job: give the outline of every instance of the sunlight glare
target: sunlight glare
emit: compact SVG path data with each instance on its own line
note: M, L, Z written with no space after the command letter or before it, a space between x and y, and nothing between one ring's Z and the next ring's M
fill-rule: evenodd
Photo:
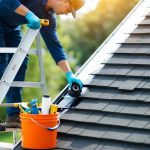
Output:
M100 0L85 0L85 5L78 11L77 12L77 18L81 15L88 12L93 10L93 8L94 10L97 4ZM72 15L70 14L66 15L61 15L61 18L64 19L69 19L67 18L72 19L73 19Z

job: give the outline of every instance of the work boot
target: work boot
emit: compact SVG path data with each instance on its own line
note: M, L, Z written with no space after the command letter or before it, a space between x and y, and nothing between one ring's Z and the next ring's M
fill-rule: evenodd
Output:
M21 126L20 118L19 114L14 114L11 116L7 116L6 119L5 124L7 128L20 128Z
M7 130L6 129L5 125L2 123L0 123L0 132L3 131Z

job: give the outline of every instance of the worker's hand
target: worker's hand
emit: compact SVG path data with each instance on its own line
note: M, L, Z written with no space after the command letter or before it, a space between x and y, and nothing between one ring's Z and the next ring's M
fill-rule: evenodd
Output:
M30 11L28 11L25 17L28 21L27 27L28 26L30 28L35 30L40 28L40 20L35 14Z
M69 89L71 89L72 84L75 83L79 85L82 92L83 85L82 81L76 77L74 76L76 75L72 75L74 74L70 71L69 70L66 74L66 77L69 85Z

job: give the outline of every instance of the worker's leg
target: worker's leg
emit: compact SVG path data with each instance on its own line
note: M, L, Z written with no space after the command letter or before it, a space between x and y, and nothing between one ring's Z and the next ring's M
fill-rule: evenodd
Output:
M1 78L3 74L7 64L7 54L2 53L4 54L0 53L0 78ZM1 48L6 46L5 43L5 29L4 25L0 19L0 46Z
M8 29L6 37L6 46L9 47L18 47L19 44L21 40L22 36L22 34L20 30L20 27L15 28L17 29L10 29L10 30ZM21 102L22 100L21 96L22 92L22 88L20 87L11 87L8 92L6 96L6 102L8 103L12 103ZM15 78L15 81L24 81L25 77L25 75L27 67L27 58L25 58L25 59ZM18 114L20 113L18 112L20 112L18 108L7 108L7 112L8 116L12 116ZM9 54L8 57L8 63L11 60L12 56L12 54Z
M2 53L4 54L0 53L0 78L1 78L3 74L6 67L6 63L7 65L6 61L7 63L7 54ZM0 19L0 48L7 46L5 44L5 29L4 25ZM0 124L0 131L5 131L5 125L1 123Z

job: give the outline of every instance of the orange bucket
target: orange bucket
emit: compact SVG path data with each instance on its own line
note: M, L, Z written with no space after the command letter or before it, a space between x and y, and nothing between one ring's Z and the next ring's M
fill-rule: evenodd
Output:
M36 149L46 149L55 148L56 146L57 133L57 129L59 125L60 121L59 122L59 117L58 113L54 114L42 115L44 114L35 115L37 114L26 114L22 113L20 114L21 122L22 142L22 146L23 148Z

